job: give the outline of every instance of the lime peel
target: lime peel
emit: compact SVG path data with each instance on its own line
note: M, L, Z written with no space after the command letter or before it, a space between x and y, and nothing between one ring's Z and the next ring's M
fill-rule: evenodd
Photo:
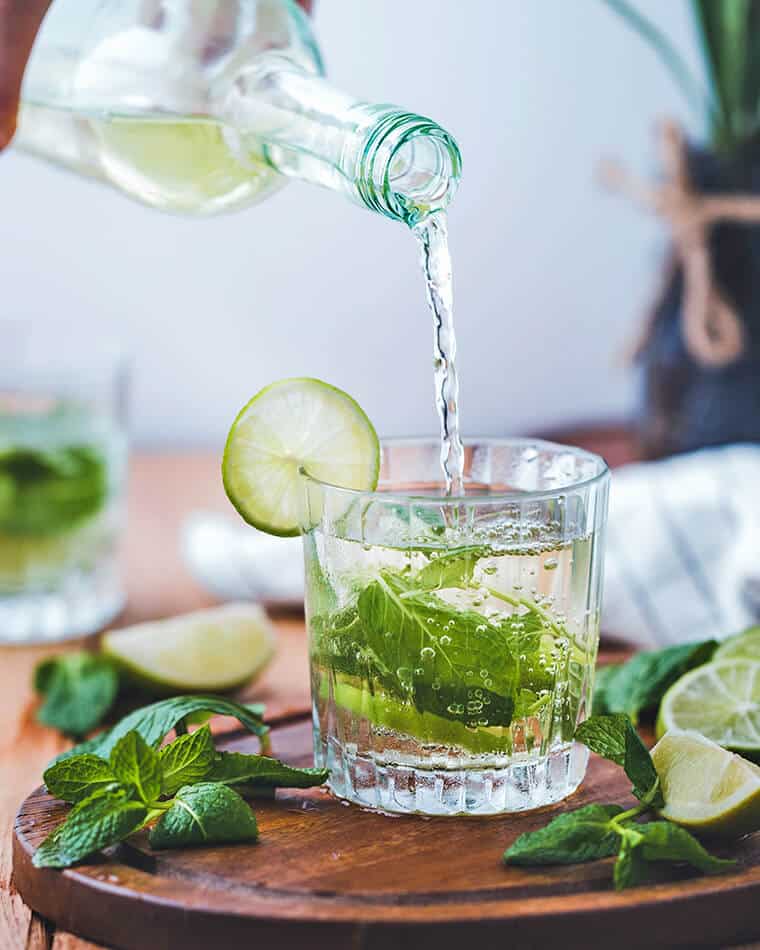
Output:
M111 658L131 679L158 695L188 692L226 692L241 687L262 671L274 655L277 635L261 606L248 603L231 603L163 620L144 623L106 633L101 644L103 653Z
M311 378L291 378L276 382L264 388L245 405L234 421L226 442L222 467L223 483L228 497L245 521L263 531L278 536L294 536L299 534L305 519L306 490L303 473L333 485L356 490L372 491L376 487L380 468L380 445L375 429L361 407L346 393L322 381Z

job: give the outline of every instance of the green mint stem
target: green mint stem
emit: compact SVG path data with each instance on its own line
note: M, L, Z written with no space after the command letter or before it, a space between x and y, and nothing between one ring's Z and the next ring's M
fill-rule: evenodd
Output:
M491 596L515 607L523 606L534 612L545 622L549 624L557 636L563 637L566 636L566 631L552 619L550 615L538 605L527 598L518 597L514 597L492 588L488 587L486 589Z
M625 835L625 829L622 828L622 823L636 817L649 809L649 804L642 803L626 811L620 813L610 820L610 825L621 837Z

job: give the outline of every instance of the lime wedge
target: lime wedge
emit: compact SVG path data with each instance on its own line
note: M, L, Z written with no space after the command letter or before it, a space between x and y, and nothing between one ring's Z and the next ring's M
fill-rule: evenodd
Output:
M697 733L668 731L652 750L652 757L659 777L666 805L660 812L667 819L703 834L737 836L760 829L760 768Z
M294 378L273 383L254 396L240 412L232 425L225 448L222 470L225 489L231 502L247 522L267 533L283 536L297 535L303 518L305 490L301 469L318 479L338 486L360 490L373 490L377 483L380 460L380 449L377 435L367 416L353 399L344 392L316 379Z
M658 738L671 729L695 731L724 747L753 757L760 752L760 663L749 660L737 659L705 664L682 676L666 693L661 703L656 730Z
M104 634L101 645L102 651L113 659L134 680L158 694L190 692L224 692L242 686L263 670L274 654L276 637L274 629L263 610L258 605L241 603L207 609L165 620L144 623Z
M754 626L727 639L719 645L713 656L713 661L719 661L733 659L748 659L760 662L760 626Z

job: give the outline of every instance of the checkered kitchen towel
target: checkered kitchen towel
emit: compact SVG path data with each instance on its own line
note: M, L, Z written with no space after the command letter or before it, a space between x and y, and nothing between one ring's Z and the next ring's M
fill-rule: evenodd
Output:
M760 446L737 445L700 451L657 462L630 465L612 473L602 629L641 646L663 646L713 637L721 639L758 621L760 578Z

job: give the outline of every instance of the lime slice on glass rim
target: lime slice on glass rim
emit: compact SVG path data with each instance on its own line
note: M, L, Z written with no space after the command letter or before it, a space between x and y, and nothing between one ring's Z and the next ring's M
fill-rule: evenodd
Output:
M760 768L699 734L674 730L666 733L652 750L652 758L660 780L666 806L659 811L667 819L702 834L729 836L737 836L755 831L760 827Z
M729 637L718 646L712 658L713 662L734 659L748 659L760 662L760 626L754 626L742 632Z
M305 496L302 470L323 481L341 487L369 491L376 487L380 464L380 445L375 429L359 405L344 392L320 380L308 378L292 378L273 383L254 396L239 413L232 426L225 447L222 468L224 487L230 500L246 522L267 533L280 536L294 536L300 533Z
M656 729L658 738L668 731L675 729L696 732L726 748L754 758L760 754L760 662L743 659L707 663L685 674L670 687L661 702Z
M276 634L263 609L257 605L246 603L231 603L163 620L144 623L106 633L102 638L101 649L133 680L156 694L192 692L224 692L233 690L248 682L265 667L274 655Z

